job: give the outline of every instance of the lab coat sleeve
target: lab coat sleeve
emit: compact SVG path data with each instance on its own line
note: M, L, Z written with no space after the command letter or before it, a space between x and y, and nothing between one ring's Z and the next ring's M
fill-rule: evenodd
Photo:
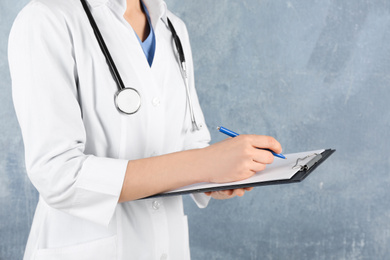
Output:
M72 37L67 27L66 19L61 15L61 10L49 10L45 5L32 1L19 15L15 21L9 39L9 62L12 81L13 97L15 109L22 132L25 149L26 170L31 181L47 204L52 207L81 218L104 225L108 225L114 213L121 190L128 161L124 160L97 157L93 155L84 154L86 138L80 107L78 102L77 83L77 71L73 53Z
M190 90L190 94L192 101L195 117L198 124L202 126L199 131L187 131L184 150L193 149L208 147L211 139L209 131L206 125L205 120L199 101L196 89L195 88L194 71L193 60L189 37L187 29L183 21L178 18L171 13L168 15L174 24L174 25L178 30L179 37L184 40L182 42L185 54L187 66L189 86ZM195 193L190 195L199 208L206 208L210 200L210 196L208 196L203 193ZM190 117L185 121L190 122ZM187 112L187 117L189 114Z

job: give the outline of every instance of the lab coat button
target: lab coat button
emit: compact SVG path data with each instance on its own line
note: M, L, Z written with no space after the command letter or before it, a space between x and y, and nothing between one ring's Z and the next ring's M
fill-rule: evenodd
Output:
M154 106L156 107L160 105L160 99L158 97L154 97L152 100L153 107Z
M161 260L165 260L168 259L168 255L165 253L163 254L162 254L160 258Z
M160 203L157 201L153 201L152 203L152 207L154 210L158 210L160 207Z

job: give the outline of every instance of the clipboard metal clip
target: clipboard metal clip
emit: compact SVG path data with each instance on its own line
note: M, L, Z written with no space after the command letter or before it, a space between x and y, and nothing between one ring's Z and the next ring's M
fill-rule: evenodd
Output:
M295 168L299 167L301 171L306 171L308 170L320 160L321 160L322 156L322 155L318 153L313 153L315 154L308 155L302 158L298 158L296 161L296 164L291 168L293 169L297 169ZM315 157L306 163L307 164L302 165L298 164L300 160L301 161L313 156Z

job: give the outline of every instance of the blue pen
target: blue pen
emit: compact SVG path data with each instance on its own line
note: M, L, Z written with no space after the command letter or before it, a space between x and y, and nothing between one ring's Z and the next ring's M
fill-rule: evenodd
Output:
M239 134L232 131L228 129L221 126L220 125L217 129L222 133L223 133L231 137L235 137L239 135ZM282 154L278 154L274 152L273 151L268 149L263 149L266 150L267 150L271 152L274 156L284 159L286 159L286 157ZM263 148L258 148L261 149Z

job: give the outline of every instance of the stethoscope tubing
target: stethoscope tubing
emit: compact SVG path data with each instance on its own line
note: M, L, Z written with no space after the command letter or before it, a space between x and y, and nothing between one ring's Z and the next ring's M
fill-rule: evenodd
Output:
M190 96L188 77L187 74L185 57L183 48L180 39L177 34L170 20L168 19L167 18L168 25L172 34L177 50L178 56L178 61L180 65L180 68L185 85L187 99L188 105L189 103L190 114L192 126L192 130L199 130L199 127L196 122L193 109L192 102Z
M92 27L96 38L101 49L103 53L106 58L108 65L116 83L117 83L118 89L119 91L124 89L125 87L121 77L112 58L103 38L97 25L89 9L85 0L80 0L85 11L88 17L90 23Z
M130 115L138 112L139 106L135 109L130 109L132 110L126 112L124 108L123 110L118 102L118 97L121 93L123 97L125 90L131 90L138 95L139 99L140 98L139 94L137 90L133 88L126 88L119 73L108 49L97 25L89 9L85 0L80 0L83 7L85 11L89 21L93 29L95 36L108 64L110 70L116 83L117 83L118 91L115 96L115 105L119 111ZM190 96L189 85L187 74L186 64L184 52L180 39L177 34L169 18L167 18L168 26L172 34L173 38L177 51L178 61L182 76L183 77L186 91L186 95L191 119L192 127L192 131L199 130L199 127L196 121Z

